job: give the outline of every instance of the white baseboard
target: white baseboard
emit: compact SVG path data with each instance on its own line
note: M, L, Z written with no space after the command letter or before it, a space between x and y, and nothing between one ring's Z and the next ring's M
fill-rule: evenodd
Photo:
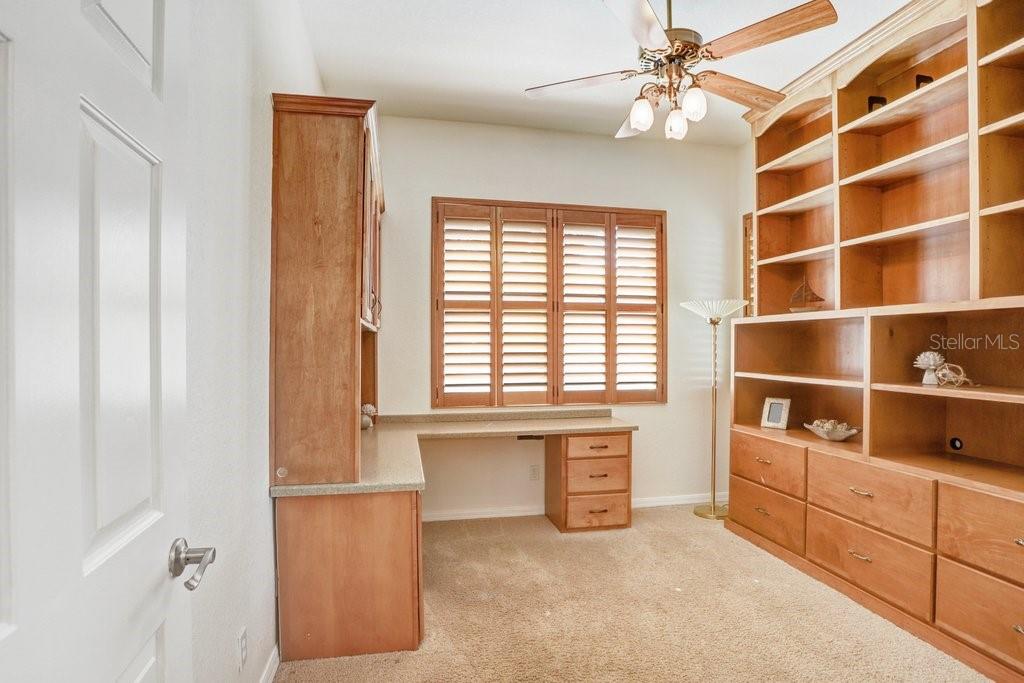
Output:
M260 683L273 683L274 678L280 664L280 660L278 647L275 645L270 654L263 671L259 679Z
M421 519L425 522L517 517L545 515L543 504L538 506L519 506L424 512ZM705 494L688 494L684 495L640 498L634 498L632 502L634 508L644 508L705 503L709 501L709 496ZM728 492L719 492L716 501L726 503L728 499Z

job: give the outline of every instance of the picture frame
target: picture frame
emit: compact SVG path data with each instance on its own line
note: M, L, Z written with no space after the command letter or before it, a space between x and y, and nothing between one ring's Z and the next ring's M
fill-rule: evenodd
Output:
M788 429L788 422L791 403L791 399L787 398L780 398L770 397L765 399L762 415L761 426L765 428L779 429L784 430Z

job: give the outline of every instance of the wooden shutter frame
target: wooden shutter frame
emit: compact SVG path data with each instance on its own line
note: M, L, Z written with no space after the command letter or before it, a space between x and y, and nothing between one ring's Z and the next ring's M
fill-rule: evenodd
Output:
M545 403L517 403L512 405L650 404L667 402L667 366L668 350L666 305L667 289L667 216L666 211L593 206L437 197L431 200L431 407L436 408L504 405L502 354L502 312L508 308L537 309L536 302L503 302L501 223L523 214L514 209L545 210L548 224L547 310L548 330L548 386ZM443 391L444 277L444 218L483 219L485 215L490 219L492 244L491 255L491 389L486 402L467 400L464 395L446 396ZM619 391L616 387L616 313L633 311L652 312L646 304L621 304L616 301L615 232L620 217L641 217L645 227L654 226L656 237L656 302L654 311L656 323L657 365L656 389L652 392ZM576 302L567 307L564 300L562 259L564 223L582 214L604 214L606 266L606 287L605 304ZM604 391L576 392L567 398L564 391L563 322L566 310L599 311L606 315L606 371ZM451 308L482 309L481 302L449 302Z

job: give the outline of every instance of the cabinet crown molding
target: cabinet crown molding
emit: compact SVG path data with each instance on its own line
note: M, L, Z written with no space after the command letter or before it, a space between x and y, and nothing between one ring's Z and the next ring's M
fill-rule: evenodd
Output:
M273 99L274 111L347 116L366 116L376 104L375 100L370 100L291 94L273 93Z

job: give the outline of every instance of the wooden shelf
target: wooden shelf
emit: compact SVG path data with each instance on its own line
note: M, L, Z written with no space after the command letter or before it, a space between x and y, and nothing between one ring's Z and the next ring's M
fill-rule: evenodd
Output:
M960 399L1006 403L1024 404L1024 388L1010 387L939 387L910 383L871 383L871 390L900 393Z
M757 173L773 171L793 171L803 169L832 157L832 135L831 132L791 152L765 164L757 169Z
M825 259L833 256L834 244L827 244L821 246L781 255L759 261L757 265L761 266L779 263L800 263Z
M980 216L990 216L1000 214L1024 214L1024 199L1019 200L1003 204L981 209Z
M867 170L840 181L841 186L858 185L878 187L888 185L933 171L966 160L968 155L968 136L964 134Z
M969 228L970 213L961 213L956 215L906 226L846 240L840 243L840 247L848 247L866 244L883 244L892 243L934 234L939 234Z
M880 134L899 128L914 120L941 109L967 97L967 70L965 66L909 94L857 119L839 129L839 133L858 132Z
M1024 67L1024 36L1011 43L979 59L979 66L996 65L1004 67L1016 68L1020 68Z
M896 464L951 483L977 484L1024 493L1024 468L1012 465L965 456L942 453L912 452L895 452L871 456L870 460Z
M1024 137L1024 112L1022 112L983 127L979 131L979 135L983 136L991 134L998 134L1016 137Z
M795 375L775 373L766 373L744 372L738 371L734 373L735 377L780 382L852 388L863 388L864 384L862 379L850 377L840 377L828 375Z
M757 216L772 215L790 215L829 205L834 201L833 185L829 184L761 210L757 212Z
M863 444L859 442L834 442L821 439L809 431L803 428L789 429L785 430L765 428L757 426L737 423L732 425L732 429L747 434L772 439L801 447L813 448L817 450L836 451L846 454L861 454L863 450Z

